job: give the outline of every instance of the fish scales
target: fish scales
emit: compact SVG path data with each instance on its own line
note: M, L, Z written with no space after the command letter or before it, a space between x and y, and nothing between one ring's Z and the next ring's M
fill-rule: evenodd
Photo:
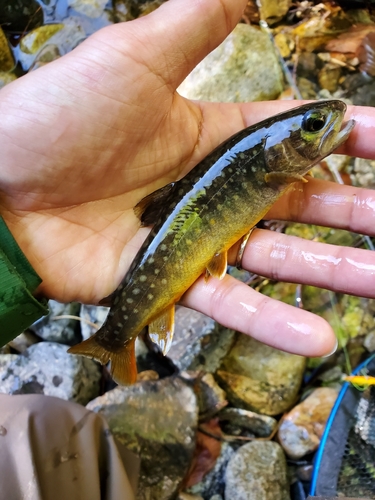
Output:
M207 268L211 274L222 277L222 266L226 266L226 252L264 216L271 206L292 183L301 180L311 166L328 154L346 139L355 122L350 122L340 131L346 105L340 101L326 101L302 106L243 130L217 148L182 179L152 194L139 204L143 212L141 221L152 221L154 225L124 278L114 294L112 306L105 324L93 337L74 347L69 351L93 357L104 363L111 359L114 378L122 383L133 382L136 375L134 352L134 339L147 324L154 333L150 336L164 347L169 344L173 333L173 306Z

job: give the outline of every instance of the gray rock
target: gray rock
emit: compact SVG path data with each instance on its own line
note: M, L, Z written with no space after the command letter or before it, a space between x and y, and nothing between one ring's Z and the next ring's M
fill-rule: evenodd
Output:
M68 5L76 11L87 16L91 18L95 18L100 17L103 12L108 0L68 0Z
M125 387L118 387L106 393L88 404L87 408L100 414L105 417L113 434L124 446L141 457L141 464L137 500L165 500L175 498L178 489L189 468L195 446L195 437L198 415L198 408L196 398L192 389L178 377L171 377L156 381L148 381Z
M235 344L229 353L224 359L220 368L216 373L220 385L226 392L228 400L235 406L267 415L276 415L282 413L291 407L295 400L301 384L305 366L305 358L284 352L266 345L244 334L239 334Z
M197 494L202 496L206 500L211 500L213 495L224 495L224 491L225 485L224 480L226 467L229 461L235 452L232 446L225 442L222 445L220 454L216 461L214 468L205 475L202 481L191 487L187 491L192 494ZM238 499L234 495L230 500Z
M282 448L277 443L270 441L255 441L240 447L231 458L228 464L225 475L225 500L290 500L286 461Z
M5 353L1 353L0 356L0 379L1 381L2 374L6 372L10 364L17 359L19 355L15 354ZM1 393L1 388L0 391Z
M49 304L50 313L39 320L29 327L30 330L43 339L52 342L56 342L68 345L72 345L80 341L79 326L76 319L67 318L59 319L53 319L62 316L79 316L80 305L77 303L63 304L50 299Z
M229 422L233 427L250 431L254 435L260 437L269 437L275 429L277 424L276 419L268 416L262 415L246 410L238 408L225 408L220 412L219 417L220 421Z
M95 333L103 324L108 314L110 307L84 305L82 304L80 312L80 317L82 318L81 327L81 332L83 340L87 339Z
M350 176L353 184L356 186L368 188L373 188L375 185L375 161L359 158L355 158L353 167Z
M200 420L206 420L212 417L228 404L225 393L216 382L212 374L207 373L202 376L201 372L182 372L180 375L183 379L189 381L192 386L197 397L199 412L199 416Z
M238 24L231 34L227 37L223 43L211 53L196 67L179 87L178 92L187 98L220 102L244 102L276 99L283 89L283 77L274 48L267 34L252 26L242 24Z
M338 390L327 387L321 387L316 389L303 401L292 409L288 414L284 415L278 432L278 440L286 453L293 459L297 460L314 451L318 448L328 417L337 398Z
M211 373L215 371L219 366L222 359L226 355L233 343L235 334L233 331L223 327L207 316L194 310L182 307L176 308L175 325L175 331L172 345L170 350L167 355L180 370L201 370Z
M22 354L15 357L0 373L0 392L11 394L43 394L77 402L84 405L99 394L99 381L101 376L98 364L91 360L80 356L71 355L67 353L67 346L55 343L41 342L30 347Z

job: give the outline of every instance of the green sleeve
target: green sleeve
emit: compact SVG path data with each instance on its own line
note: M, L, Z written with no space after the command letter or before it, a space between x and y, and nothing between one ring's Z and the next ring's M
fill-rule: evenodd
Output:
M1 216L0 217L0 346L2 346L21 333L29 326L38 319L44 315L48 314L47 300L43 299L39 301L34 298L32 294L42 281L30 264L14 239Z

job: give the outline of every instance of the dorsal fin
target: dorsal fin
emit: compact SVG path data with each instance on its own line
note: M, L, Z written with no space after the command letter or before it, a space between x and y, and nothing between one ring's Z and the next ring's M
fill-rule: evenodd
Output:
M134 214L141 219L142 227L147 226L154 224L159 220L161 212L165 207L166 201L172 190L175 183L171 183L157 190L143 198L134 208Z

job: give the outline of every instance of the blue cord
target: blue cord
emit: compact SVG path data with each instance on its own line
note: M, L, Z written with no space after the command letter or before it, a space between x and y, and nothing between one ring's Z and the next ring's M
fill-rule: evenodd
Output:
M337 411L348 388L351 382L345 382L332 409L329 417L315 458L315 462L311 484L310 491L310 495L313 496L315 495L316 485L322 457L325 446L329 433L332 423L336 415ZM375 356L375 354L373 354L353 371L351 375L355 375L367 365Z

